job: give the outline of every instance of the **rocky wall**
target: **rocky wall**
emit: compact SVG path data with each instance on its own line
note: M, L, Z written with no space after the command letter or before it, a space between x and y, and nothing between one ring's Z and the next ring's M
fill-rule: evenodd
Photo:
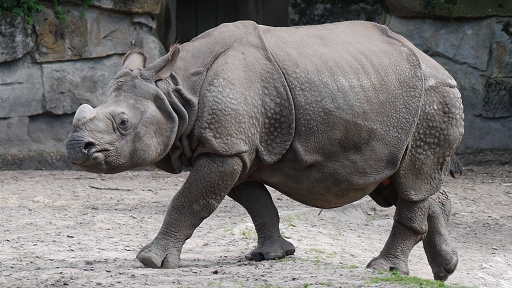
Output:
M61 23L50 8L45 8L43 12L33 14L34 25L30 27L18 16L4 12L0 18L0 157L11 154L24 155L34 153L65 152L64 142L70 129L74 112L81 104L86 103L96 106L102 102L106 86L120 69L123 55L130 50L135 48L144 49L148 55L148 60L152 61L165 54L165 50L156 35L156 18L162 4L162 0L144 1L112 1L96 0L91 7L83 10L77 1L69 1L64 5L66 21Z
M463 99L465 110L465 133L458 152L467 152L486 149L512 150L512 1L436 0L386 0L330 0L326 1L314 0L292 0L290 11L290 25L316 24L352 20L367 20L387 25L391 30L404 36L420 49L440 63L456 80Z
M104 88L120 68L122 55L135 47L147 50L150 62L166 53L164 48L174 43L176 18L172 11L176 6L176 0L125 1L95 0L92 6L82 11L79 0L68 0L64 6L67 20L62 23L57 20L51 8L34 14L34 26L28 26L23 19L5 12L0 17L0 159L7 154L32 154L40 152L64 152L64 142L71 126L74 111L83 103L98 105L103 99ZM290 5L290 25L304 25L351 20L367 20L387 25L394 31L403 35L446 68L458 82L465 107L466 132L459 149L465 151L484 149L512 149L512 2L496 0L482 1L462 0L291 0Z
M426 19L403 18L391 16L387 22L390 29L402 35L441 64L456 80L463 99L465 111L465 134L458 150L465 151L479 149L512 149L512 35L507 27L512 23L512 17L487 17L479 19L468 19L453 21Z

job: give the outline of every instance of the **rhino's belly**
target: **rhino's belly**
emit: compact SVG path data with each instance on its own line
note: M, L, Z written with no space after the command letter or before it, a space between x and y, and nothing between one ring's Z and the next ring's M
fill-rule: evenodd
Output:
M384 180L393 173L389 171L385 172L380 175L353 175L351 171L344 165L342 159L337 159L334 157L330 159L317 159L318 161L307 163L301 161L286 159L282 159L274 164L263 166L257 169L251 174L250 179L261 182L275 189L293 199L306 205L321 208L333 208L342 206L353 202L369 194Z
M299 190L297 187L282 185L276 189L285 195L296 201L309 206L326 209L340 207L351 203L358 200L371 193L377 186L359 187L348 187L344 186L334 187L310 186L306 183L302 183L304 184Z

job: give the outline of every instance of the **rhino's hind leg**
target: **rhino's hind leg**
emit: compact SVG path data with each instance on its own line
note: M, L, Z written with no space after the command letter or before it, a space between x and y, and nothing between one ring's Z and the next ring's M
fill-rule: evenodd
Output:
M396 205L395 220L389 237L385 245L380 254L368 263L367 268L371 268L383 271L388 271L395 270L403 274L409 274L408 263L409 254L415 245L424 238L427 230L427 217L429 204L428 200L420 201L408 201L403 199L399 199Z
M295 253L295 248L293 244L283 238L280 233L279 226L279 217L278 212L266 187L262 183L256 182L244 182L231 190L228 196L243 206L249 214L254 224L258 238L258 243L255 249L250 252L246 255L246 259L256 261L280 259Z
M419 118L411 138L410 144L405 153L401 164L394 176L398 200L396 204L395 222L389 238L384 248L379 256L370 262L368 266L382 270L395 269L404 273L408 273L407 262L410 251L417 242L425 238L425 250L436 279L446 279L455 268L457 264L457 258L447 241L445 224L449 210L449 203L444 198L441 188L444 178L449 172L453 154L462 137L464 124L462 103L459 91L455 87L455 82L445 80L442 76L435 74L437 70L430 70L426 66L425 75L425 95L422 102Z
M456 250L449 244L448 237L447 226L451 210L451 202L449 197L444 189L442 189L428 199L428 205L429 209L427 218L428 230L423 241L423 246L433 273L435 280L446 281L451 274L455 271L458 263L458 258ZM368 264L369 267L384 271L391 270L397 270L407 274L407 264L402 260L401 266L384 259L382 253ZM377 203L391 203L396 206L396 192L394 185L390 187L391 192L386 194L382 193L376 193L376 195L371 195ZM390 206L386 204L384 207Z
M449 197L445 191L442 189L430 198L430 207L428 219L428 231L423 243L424 249L430 266L434 275L434 279L444 281L455 271L458 263L458 258L456 250L449 243L448 238L447 227L451 210L451 202Z

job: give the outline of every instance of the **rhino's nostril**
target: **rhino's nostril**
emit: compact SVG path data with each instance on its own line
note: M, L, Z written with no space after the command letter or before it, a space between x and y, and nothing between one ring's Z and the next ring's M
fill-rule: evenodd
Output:
M86 151L88 152L91 151L96 145L93 143L95 142L89 142L91 141L85 143L83 148L85 152Z

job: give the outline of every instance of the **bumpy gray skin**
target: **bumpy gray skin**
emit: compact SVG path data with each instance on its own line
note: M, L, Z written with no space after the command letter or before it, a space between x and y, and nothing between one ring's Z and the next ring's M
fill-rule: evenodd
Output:
M239 22L219 26L178 47L174 46L169 54L146 67L144 52L132 50L124 59L123 68L109 86L105 102L96 108L84 105L78 109L67 143L68 159L88 172L115 173L150 164L172 173L180 173L184 167L192 167L188 179L172 200L159 233L136 257L146 266L170 268L178 267L182 246L202 221L210 215L227 195L242 205L254 221L258 236L258 246L246 256L250 260L277 259L294 253L295 247L280 236L278 213L264 184L304 204L321 208L339 207L369 195L381 206L397 206L391 234L381 253L369 263L368 267L384 270L394 269L407 274L409 252L422 239L435 279L446 280L457 266L458 256L448 241L446 227L450 211L450 200L441 187L463 132L463 107L455 81L443 68L402 37L377 24L365 22L348 22L308 27L274 28L259 26L252 22Z

